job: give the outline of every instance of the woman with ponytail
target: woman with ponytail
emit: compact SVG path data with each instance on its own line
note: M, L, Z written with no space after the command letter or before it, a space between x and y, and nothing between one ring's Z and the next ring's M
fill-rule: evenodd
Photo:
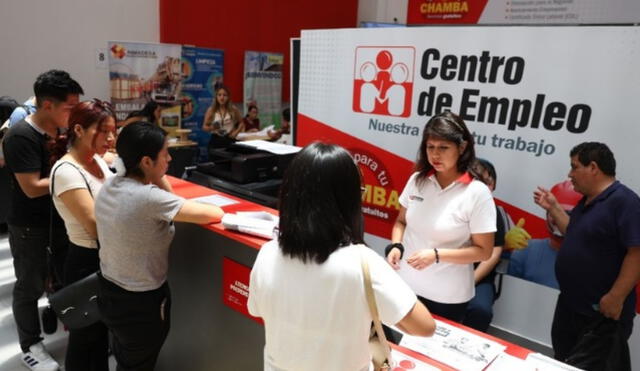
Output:
M64 221L69 239L69 248L64 267L63 284L68 285L97 271L99 267L97 234L94 207L94 198L107 178L113 176L102 157L113 144L115 137L115 116L109 104L95 99L77 104L70 112L69 121L69 128L65 135L59 136L51 150L53 164L50 180L50 191L55 207ZM66 371L108 371L108 338L106 325L99 322L84 328L70 331L65 364Z
M215 223L221 219L223 212L219 207L187 200L172 193L172 189L165 176L171 157L168 151L167 133L156 125L146 122L135 122L124 127L119 136L116 146L118 157L115 161L117 175L105 183L96 200L96 213L97 227L100 244L100 279L98 303L103 320L113 335L112 350L118 364L118 370L153 370L159 353L169 331L171 299L167 278L169 249L175 231L174 222L187 222L201 224Z

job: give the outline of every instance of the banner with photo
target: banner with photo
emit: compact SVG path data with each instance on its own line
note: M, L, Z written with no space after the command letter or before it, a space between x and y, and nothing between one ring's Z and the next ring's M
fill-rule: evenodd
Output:
M259 118L261 123L261 127L266 127L273 124L278 129L281 124L282 94L282 72L284 56L280 53L245 51L244 78L244 97L242 110L246 113L249 105L257 105L259 112Z
M181 70L181 45L169 44L141 43L110 41L108 45L109 49L109 73L111 96L111 101L114 107L118 121L122 121L132 112L142 110L148 102L152 101L160 105L163 112L157 121L159 125L171 132L181 127L179 109L173 108L179 105L182 75Z
M460 115L474 135L477 155L492 162L497 171L496 202L504 207L514 221L523 219L524 227L533 237L530 243L538 243L552 273L556 253L550 248L544 210L533 203L532 193L538 185L550 188L568 179L570 149L583 141L598 141L608 144L616 156L618 164L617 178L637 192L640 188L640 173L636 172L637 138L640 134L635 106L640 90L640 72L635 66L637 46L640 42L640 27L481 27L331 30L302 31L302 39L297 144L303 146L318 138L340 144L350 150L363 172L366 192L363 198L366 232L387 240L400 206L398 199L412 171L425 123L432 115L448 110Z
M491 0L408 0L407 25L436 24L563 24L632 24L640 22L640 2L635 0Z
M212 104L215 91L223 82L224 50L202 48L190 46L182 46L182 67L183 81L180 101L182 105L182 128L192 130L188 138L198 143L200 160L205 162L208 158L207 147L211 133L202 131L202 125L206 111Z

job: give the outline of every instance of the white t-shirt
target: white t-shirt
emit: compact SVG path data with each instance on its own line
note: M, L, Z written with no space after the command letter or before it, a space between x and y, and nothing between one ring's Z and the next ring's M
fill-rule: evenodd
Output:
M84 247L91 248L97 248L96 240L90 237L88 233L82 225L73 215L62 201L59 196L66 191L77 189L87 189L87 183L89 184L90 192L95 199L105 180L114 175L109 169L105 161L98 155L94 155L94 159L99 166L104 176L102 179L96 177L89 172L85 170L82 166L66 156L55 163L52 168L51 174L55 174L53 182L55 194L52 195L53 202L58 212L64 221L69 239L73 244ZM67 163L72 163L75 167L69 164Z
M415 182L418 173L414 173L408 181L399 199L400 204L406 208L406 225L402 242L405 248L398 273L414 290L418 295L435 302L451 304L468 302L475 294L475 288L473 274L473 264L435 263L422 270L417 270L406 263L406 259L415 252L424 249L456 249L471 245L470 234L490 233L496 231L496 208L490 191L486 185L466 174L444 189L441 188L434 174L427 177L419 188Z
M368 370L370 362L368 339L372 319L367 304L361 268L362 255L368 260L381 322L390 325L398 323L413 308L417 299L411 290L384 260L372 250L362 245L353 245L335 250L323 264L309 263L305 264L300 260L284 256L276 241L270 241L261 248L251 273L248 307L250 314L264 318L266 338L264 371L343 370L347 371Z

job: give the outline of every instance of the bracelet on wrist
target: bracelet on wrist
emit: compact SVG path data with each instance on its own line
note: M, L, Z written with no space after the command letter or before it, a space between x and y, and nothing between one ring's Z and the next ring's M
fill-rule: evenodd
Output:
M440 260L439 255L437 248L432 249L434 250L435 256L435 263L439 263Z
M403 247L402 243L391 243L385 247L384 254L385 252L385 257L389 255L389 254L393 248L396 248L400 250L400 257L401 259L404 253L404 245Z

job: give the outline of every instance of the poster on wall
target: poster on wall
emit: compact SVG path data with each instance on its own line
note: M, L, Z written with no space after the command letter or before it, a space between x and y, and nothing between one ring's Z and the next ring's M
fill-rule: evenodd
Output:
M170 132L180 128L180 95L182 75L181 62L181 46L172 44L139 43L111 41L108 44L109 52L109 72L111 99L118 121L122 121L132 112L142 110L148 102L152 101L160 105L162 112L158 120L158 124Z
M248 105L256 105L259 110L259 119L263 128L272 125L279 129L281 123L282 89L282 71L284 58L283 54L267 52L245 51L244 78L244 97L242 110L246 113Z
M224 54L223 50L211 49L188 46L182 46L182 74L183 80L180 100L182 108L182 128L192 130L188 138L198 143L200 160L205 162L208 158L207 147L211 133L203 132L202 125L207 109L211 106L215 91L223 82L223 70Z
M640 3L636 0L492 0L408 0L407 24L411 25L434 24L599 24L630 24L640 22Z
M366 233L388 240L400 207L398 198L412 172L425 122L435 114L448 110L461 115L475 138L477 155L492 162L497 172L496 203L503 206L514 221L522 220L523 226L533 237L525 251L543 256L548 271L552 273L555 254L547 229L544 210L534 204L532 194L538 186L551 188L568 180L570 149L583 141L597 141L607 143L616 155L618 179L638 193L640 189L640 174L636 170L638 126L635 102L640 94L640 71L633 67L640 36L639 27L510 27L507 32L501 27L446 28L370 29L302 31L302 40L297 144L302 146L319 139L341 144L350 151L362 170L366 189L363 199Z

